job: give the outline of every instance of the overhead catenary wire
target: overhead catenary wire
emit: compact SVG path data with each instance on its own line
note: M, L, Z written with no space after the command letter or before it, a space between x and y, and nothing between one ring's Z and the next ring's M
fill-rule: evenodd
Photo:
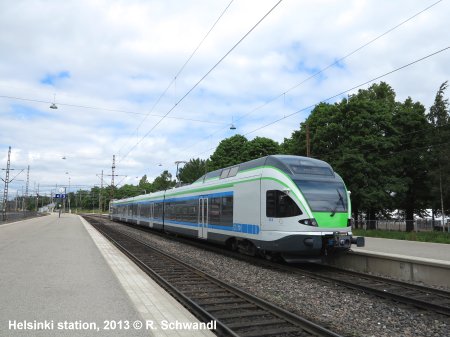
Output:
M450 49L450 46L448 46L439 50L422 57L406 64L362 83L340 92L339 93L303 108L300 109L290 114L286 115L271 122L246 133L242 136L246 136L253 133L291 117L301 112L313 109L313 108L319 104L330 101L347 93L354 90L376 81L382 78L401 70L432 57ZM218 146L215 146L195 155L194 157L200 156L200 155L215 149Z
M285 98L285 94L297 88L308 81L316 77L332 67L338 64L349 57L360 51L366 47L390 33L438 4L444 0L439 0L416 13L392 27L358 47L337 60L331 63L325 67L319 70L310 76L274 97L270 99L262 104L254 108L240 117L235 119L235 123L240 121L254 112L264 107L277 100L281 97ZM203 141L207 140L211 137L224 129L219 129L205 137L194 145L198 144ZM181 149L180 153L192 147L193 145Z
M140 115L144 115L154 117L163 117L163 115L142 113L132 111L117 109L108 108L83 105L79 105L59 102L57 104L61 106L74 107L78 108L99 110L106 111L124 113L129 114ZM213 121L196 119L183 117L171 116L166 117L168 118L178 120L183 120L204 123L220 125L228 125L228 123L217 122ZM0 95L0 98L18 100L41 103L53 103L53 101L40 100L27 98L17 97L14 96Z
M408 152L421 149L426 149L437 146L450 144L450 142L446 142L442 143L434 144L429 144L417 147L409 148L405 148L399 151L394 152L390 151L388 153L381 155L377 155L377 157L381 157L390 156L395 154L399 154L404 152ZM427 128L423 128L410 132L395 134L391 135L394 137L402 137L416 133L427 133L435 131L435 130L450 126L450 123L438 126L431 126ZM327 151L323 151L319 153L315 152L313 155L313 157L317 158L336 153L336 149L328 149ZM417 141L417 139L409 139L412 141L402 143L402 142L394 144L397 147L406 147L413 142ZM359 150L362 152L366 146L366 144L362 144L359 146L353 146L351 150ZM374 151L386 151L386 149L376 149L372 148L365 150L371 152L369 153L374 153Z
M172 108L168 110L164 116L130 149L119 161L120 162L126 158L150 133L175 109L203 80L232 52L260 23L284 0L279 0L252 28L251 28L251 29L216 63L208 72L204 75L174 104Z
M147 118L154 110L161 100L166 94L173 84L176 83L177 78L178 78L187 65L191 60L201 46L223 16L228 9L230 7L234 0L231 0L224 10L221 13L214 23L199 43L185 62L173 78L169 84L157 99L151 108L148 113L138 125L134 132L137 132ZM118 152L120 153L122 149L123 149L125 145L120 148Z
M303 108L285 116L267 124L244 134L244 136L248 135L267 127L287 118L291 117L299 113L313 108L317 105L321 103L330 101L347 93L354 90L376 81L382 78L401 70L424 60L448 50L450 46L448 46L411 62L388 72L383 74L357 85L343 91L337 94L327 98L319 102Z
M374 38L342 57L318 71L313 74L300 82L291 87L282 93L261 105L257 107L250 112L244 115L237 119L238 121L244 118L250 114L264 107L270 103L276 100L305 83L310 80L316 77L335 65L337 65L344 60L376 41L398 28L411 20L444 0L439 0L422 10L391 28Z

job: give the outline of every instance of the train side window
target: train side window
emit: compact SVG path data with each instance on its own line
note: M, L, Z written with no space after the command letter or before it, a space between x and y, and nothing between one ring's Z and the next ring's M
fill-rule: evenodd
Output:
M221 213L221 198L219 197L215 197L213 198L209 198L209 203L208 207L209 215L208 222L211 224L216 225L220 225Z
M154 203L154 218L161 219L162 219L163 215L163 203L161 202L158 202Z
M229 172L228 177L231 177L236 176L237 172L238 172L239 166L233 166L235 167L231 167Z
M266 193L266 216L273 218L280 218L297 216L302 214L301 210L291 197L285 193L281 191L275 190L268 190Z
M226 197L222 197L221 214L221 220L220 222L222 226L233 226L233 196L224 196Z
M230 171L230 170L228 167L227 169L223 169L221 173L220 178L221 179L227 178Z

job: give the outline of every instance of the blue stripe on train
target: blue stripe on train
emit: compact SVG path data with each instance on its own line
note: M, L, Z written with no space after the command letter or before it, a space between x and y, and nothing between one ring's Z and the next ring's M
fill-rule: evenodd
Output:
M250 234L259 234L260 230L259 226L258 225L250 224L240 224L234 223L233 226L228 226L208 224L207 226L209 229L213 229L229 231ZM174 224L193 227L199 227L199 224L195 223L182 222L180 221L166 220L165 223L170 224Z
M259 226L258 225L250 224L242 224L234 223L233 226L226 226L218 225L208 224L208 228L229 231L244 233L249 234L259 234L260 230Z

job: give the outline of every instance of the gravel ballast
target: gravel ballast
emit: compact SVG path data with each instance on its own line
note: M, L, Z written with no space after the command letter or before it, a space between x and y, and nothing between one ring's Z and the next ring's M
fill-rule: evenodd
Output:
M224 281L275 304L289 311L322 325L335 332L347 336L376 337L391 337L395 336L408 337L441 337L450 336L450 318L422 310L412 308L390 301L375 297L334 284L296 275L292 275L286 272L270 270L269 269L175 241L117 223L108 223L116 228L141 238L163 251L176 257L183 261Z

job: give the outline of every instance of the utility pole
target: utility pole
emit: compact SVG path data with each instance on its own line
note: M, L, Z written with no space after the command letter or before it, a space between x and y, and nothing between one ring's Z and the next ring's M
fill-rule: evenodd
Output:
M442 229L444 233L445 231L445 220L444 203L443 199L442 182L442 173L440 161L439 162L439 176L440 194L441 207L442 217ZM448 230L450 233L450 224Z
M179 170L179 164L183 163L185 164L188 162L184 161L175 161L176 167L176 179L178 180L177 185L177 186L181 186L181 182L178 174Z
M36 212L38 211L39 205L39 186L40 186L38 182L38 184L36 198Z
M103 183L103 169L101 172L101 184L99 196L99 213L101 214L103 210L102 203L102 199Z
M25 204L24 208L26 212L26 202L28 198L29 182L29 175L30 167L28 164L27 173L27 177L25 193L24 206Z
M10 161L11 147L9 146L8 156L7 160L6 175L4 180L5 184L3 198L2 217L3 221L7 220L6 219L6 212L8 193L9 178L10 166Z
M306 124L306 149L307 157L310 157L310 133L309 126L310 125Z
M111 189L110 196L111 194L110 200L112 201L114 198L114 189L115 185L114 184L115 168L116 168L115 163L115 155L113 155L112 169L111 182Z
M102 187L103 185L103 176L111 176L110 195L110 200L113 200L116 186L115 185L115 177L121 176L126 177L128 176L124 175L121 175L115 174L116 165L115 164L115 155L113 155L112 168L112 174L110 175L104 175L102 170ZM117 183L120 184L121 180ZM98 174L97 175L98 177Z
M5 185L4 186L4 190L2 206L2 217L3 221L5 221L7 217L6 208L7 210L8 202L8 195L9 183L11 183L19 174L23 172L22 168L19 173L11 179L10 178L10 171L15 170L14 168L10 168L11 147L12 146L9 146L7 162L7 165L6 169L1 169L6 171L5 179L1 178L0 179L4 181Z

